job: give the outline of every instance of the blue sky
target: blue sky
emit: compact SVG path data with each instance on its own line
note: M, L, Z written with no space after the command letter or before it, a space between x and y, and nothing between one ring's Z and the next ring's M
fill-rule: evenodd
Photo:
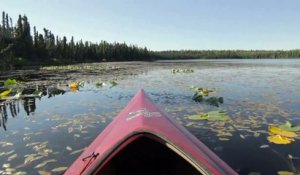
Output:
M145 46L153 50L208 49L293 49L300 48L300 0L105 0L25 0L0 0L0 10L5 11L16 21L18 14L26 14L29 19L31 26L35 25L41 33L43 27L50 29L55 34L61 36L65 35L69 38L73 35L77 41L81 39L96 42L103 40L111 42L125 42L129 44L136 44L140 46Z

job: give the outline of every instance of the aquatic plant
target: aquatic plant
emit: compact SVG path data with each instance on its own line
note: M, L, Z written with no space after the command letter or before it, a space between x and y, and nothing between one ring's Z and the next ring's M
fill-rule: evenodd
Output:
M174 73L192 73L195 71L192 69L172 69L171 72Z
M119 83L115 82L117 81L111 80L108 82L111 84L110 88L111 88L117 85Z
M269 142L277 144L289 144L295 141L294 139L286 137L279 135L270 135L272 136L268 136L268 138L267 138Z
M211 112L197 114L195 115L188 115L187 118L191 120L201 120L218 121L225 121L230 120L230 117L223 111L209 111Z
M199 88L194 86L190 86L189 89L195 92L195 93L192 98L195 102L203 102L213 106L219 107L219 104L222 104L224 101L223 97L209 97L207 96L211 95L209 94L214 92L214 90L205 88Z
M285 121L287 122L279 126L280 129L288 131L300 131L300 124L294 125L288 121Z

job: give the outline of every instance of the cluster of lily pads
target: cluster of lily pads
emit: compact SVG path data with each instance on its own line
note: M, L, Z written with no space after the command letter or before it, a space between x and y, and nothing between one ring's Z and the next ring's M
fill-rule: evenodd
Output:
M2 83L2 87L0 83L0 102L3 101L7 101L16 100L24 98L34 98L39 97L37 98L44 96L48 94L50 98L51 97L56 95L63 94L67 91L66 90L53 87L37 86L33 87L29 85L28 86L25 82L21 82L14 79L7 79L6 81ZM69 84L69 88L71 92L77 92L79 89L84 87L84 81L76 82L74 81ZM110 88L115 86L119 83L111 79L108 83L110 84ZM107 85L107 83L101 82L100 83L96 83L96 87L102 87Z
M192 73L195 71L192 69L172 69L171 72L174 73Z
M191 120L200 120L217 121L226 121L230 120L230 118L224 111L220 110L221 111L211 111L206 113L202 113L193 115L188 115L187 118Z
M196 93L194 94L193 99L196 102L203 102L213 106L220 107L218 106L224 102L224 101L223 97L209 97L212 92L213 94L214 90L205 88L200 88L193 86L192 86L188 88Z
M111 88L117 85L118 84L115 80L111 80L107 83L103 82L98 82L94 85L98 88L100 88L108 85L109 82L110 86L109 87Z
M268 137L268 141L272 143L279 144L289 144L294 142L296 137L298 137L298 136L296 132L299 131L300 131L300 124L293 126L288 120L285 124L279 125L279 127L272 125L269 126L268 129L270 133L270 136Z
M7 79L0 88L0 102L11 101L27 98L39 98L43 96L48 95L49 98L53 96L63 94L67 91L54 87L47 87L43 85L38 85L34 86L26 84L25 82L21 82L14 79ZM76 87L77 90L78 88L79 83L74 83L70 85L70 88Z
M26 83L17 81L18 80L12 79L7 79L0 88L0 101L13 100L22 98L37 97L41 97L43 94L43 87L32 88L30 87L26 88Z
M111 69L118 69L121 67L117 66L113 66L98 64L81 64L79 65L73 65L57 66L52 66L42 67L41 70L94 70Z
M288 121L283 124L278 124L275 119L275 124L271 125L267 124L271 121L268 121L266 116L261 116L255 112L251 113L247 112L243 115L240 111L230 117L225 111L219 110L215 111L203 112L196 114L188 115L184 117L189 120L184 122L185 126L210 130L210 131L214 132L220 141L229 141L232 136L234 132L238 131L240 138L244 140L252 136L256 138L260 137L262 134L267 135L267 139L270 143L277 144L290 144L295 143L296 139L300 139L299 130L300 132L300 124L293 124ZM195 92L193 99L201 102L211 94L214 90L199 88L193 86L189 88ZM262 110L268 114L279 114L284 117L287 116L285 112L280 110L278 111L273 110L276 109L274 105L266 105L258 104L262 106ZM292 175L296 174L293 167L290 169L293 171L279 171L278 174L283 175ZM293 159L299 159L299 157L295 157L289 154L288 158L289 166L294 167ZM263 149L267 148L274 149L267 144L262 144L259 148ZM262 124L265 124L269 125L268 130L261 129ZM200 120L204 120L208 122L198 122ZM272 113L268 113L271 108ZM253 110L258 111L255 107ZM240 117L242 116L247 115L244 117Z

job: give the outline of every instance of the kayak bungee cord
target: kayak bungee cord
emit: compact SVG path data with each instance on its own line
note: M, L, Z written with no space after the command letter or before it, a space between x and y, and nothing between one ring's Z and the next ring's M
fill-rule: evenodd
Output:
M85 166L80 173L81 175L89 166L90 164L91 166L92 161L96 159L96 157L100 154L98 153L92 152L91 154L83 158L83 159L81 160L85 162L88 158L89 160Z

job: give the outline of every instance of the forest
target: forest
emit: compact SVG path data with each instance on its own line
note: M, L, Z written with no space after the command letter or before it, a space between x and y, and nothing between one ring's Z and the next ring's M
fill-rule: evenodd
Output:
M144 47L139 47L135 45L128 45L125 43L109 43L103 40L98 43L80 40L76 42L72 36L70 40L65 36L61 37L53 34L49 29L43 28L42 32L37 31L35 26L32 28L26 15L19 15L16 24L14 24L12 18L6 13L2 11L2 21L0 24L0 59L1 63L0 70L11 69L20 69L25 67L47 65L55 65L70 64L92 62L115 61L149 61L161 59L208 59L231 58L235 58L239 59L244 58L300 58L300 50L180 50L158 51L151 51Z
M260 59L269 58L300 58L300 50L181 50L179 51L173 50L169 51L165 51L155 52L155 58L158 59L230 59L243 59L256 58Z
M30 33L32 29L26 15L19 15L16 25L14 24L12 18L6 13L2 11L2 21L0 25L0 58L1 64L0 69L4 69L21 68L25 66L52 65L68 64L88 62L115 61L123 61L146 60L150 60L150 53L146 47L142 48L135 45L128 45L125 43L109 43L105 41L101 41L98 43L94 43L86 41L75 41L73 36L70 40L65 36L62 37L56 36L48 29L44 28L42 32L37 31L35 25L33 28L33 34Z

